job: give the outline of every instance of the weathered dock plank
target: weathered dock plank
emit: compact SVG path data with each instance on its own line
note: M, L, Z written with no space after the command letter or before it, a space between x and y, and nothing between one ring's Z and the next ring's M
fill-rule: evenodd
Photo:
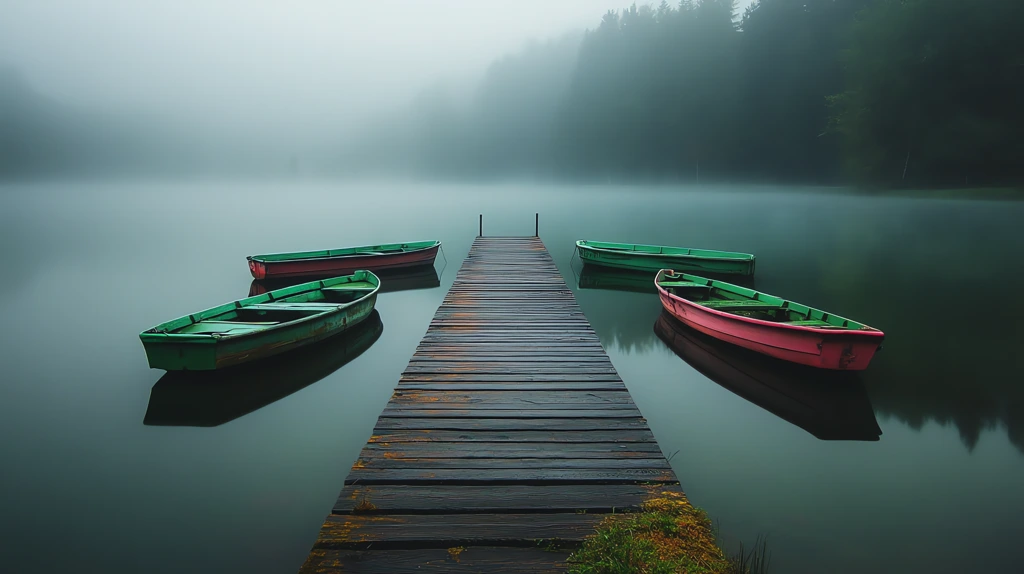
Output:
M571 513L582 512L598 514L635 509L647 498L655 487L635 484L594 486L557 484L545 486L508 485L504 486L425 486L355 485L346 489L336 503L332 514L353 514L357 505L364 500L374 500L375 509L362 512L394 514L501 513L512 507L518 512ZM661 486L657 489L679 491L678 486Z
M467 257L351 471L301 572L563 572L568 551L583 540L606 514L634 509L655 492L679 489L678 482L643 418L541 241L536 238L477 238Z
M313 572L357 572L365 574L447 573L452 572L503 574L526 572L541 574L551 574L566 571L565 553L555 553L536 548L498 547L473 546L464 550L432 549L406 550L360 551L325 549L313 550L304 571Z

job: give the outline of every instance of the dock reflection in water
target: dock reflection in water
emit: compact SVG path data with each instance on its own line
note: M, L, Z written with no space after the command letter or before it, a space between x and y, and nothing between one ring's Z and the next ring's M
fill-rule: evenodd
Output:
M374 272L381 281L379 293L386 293L410 290L435 288L440 286L440 280L436 271L432 265L425 265L420 267ZM284 278L282 279L260 280L253 280L250 286L249 296L259 295L270 291L316 280L316 278Z
M170 371L159 379L152 389L144 424L152 426L189 426L210 427L220 425L259 409L323 379L359 356L380 338L384 325L375 309L364 321L346 332L284 354L241 366L220 371Z
M785 362L717 340L689 328L663 312L653 328L657 336L681 358L709 379L751 402L823 440L846 440L877 441L882 433L874 414L870 400L862 383L855 373L825 371Z

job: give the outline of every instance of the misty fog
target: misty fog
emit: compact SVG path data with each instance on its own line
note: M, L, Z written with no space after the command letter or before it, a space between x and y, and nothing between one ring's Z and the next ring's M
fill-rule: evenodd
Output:
M0 11L0 178L128 174L148 176L177 176L193 174L252 175L347 175L372 155L383 171L410 170L431 162L430 148L444 142L422 142L424 122L472 121L475 109L502 109L506 116L479 118L484 123L522 124L511 138L526 137L550 122L558 92L567 85L584 30L598 27L605 12L624 7L606 0L479 2L469 0L356 2L254 3L240 1L139 3L114 0L84 0L76 3L1 1ZM485 172L496 164L525 165L529 158L513 157L499 161L483 152L473 170ZM458 125L451 125L448 137L460 137Z
M53 2L3 2L0 21L0 178L148 176L303 177L405 176L438 179L554 178L599 181L739 182L913 187L1014 185L1024 179L1024 144L1016 135L1024 126L1024 49L1014 24L1024 17L1024 4L1011 0L885 2L881 0L697 0L623 5L607 0L496 3L470 1L276 4L233 2L142 3L88 0L70 5Z
M671 468L690 501L715 523L722 551L769 549L772 572L1007 572L1020 570L1024 463L1024 302L1021 298L1024 203L1024 0L13 0L0 0L0 308L7 327L0 349L0 517L0 572L278 573L352 559L371 570L455 567L508 569L564 560L586 525L641 501L638 485ZM372 328L239 370L219 381L151 367L146 333L181 333L215 353L222 332L232 361L254 358L332 333L290 326L355 307L293 301L295 290L242 299L323 275L266 279L250 262L261 252L311 271L323 262L383 267ZM743 288L683 289L733 300L705 304L733 333L716 341L671 322L652 276L582 260L578 240L614 242L626 268L642 263L636 252L706 270L700 249L756 255L756 276L734 278ZM731 343L764 350L790 337L822 337L838 320L884 332L884 349L855 380L774 368ZM610 538L608 546L646 560L647 549ZM654 554L677 550L665 531ZM216 320L234 300L233 326ZM521 516L545 522L535 535ZM438 248L407 249L421 239Z

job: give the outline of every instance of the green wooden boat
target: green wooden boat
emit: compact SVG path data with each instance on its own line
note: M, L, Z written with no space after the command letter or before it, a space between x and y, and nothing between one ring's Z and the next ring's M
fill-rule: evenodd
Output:
M375 309L366 319L343 333L277 356L231 368L213 371L169 371L153 386L143 424L150 426L191 426L212 427L237 419L316 383L353 361L378 340L383 331L383 323Z
M352 275L305 283L246 298L179 318L159 325L140 334L151 368L170 370L212 370L227 367L278 354L340 333L364 320L373 311L380 284L379 279L370 271L358 271Z
M615 243L581 240L576 242L577 251L585 264L599 265L609 267L656 273L661 269L673 269L678 271L730 275L754 275L755 255L732 252L649 245Z

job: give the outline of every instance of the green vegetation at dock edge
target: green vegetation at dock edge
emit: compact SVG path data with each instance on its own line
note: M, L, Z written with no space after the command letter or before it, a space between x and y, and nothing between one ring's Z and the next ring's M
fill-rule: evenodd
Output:
M621 574L634 573L657 574L762 574L767 572L769 561L764 541L760 540L748 554L741 547L738 554L730 557L719 547L715 530L706 512L690 504L683 494L675 492L662 492L644 502L639 512L611 515L599 524L595 533L587 538L582 547L569 557L569 573L574 574Z

